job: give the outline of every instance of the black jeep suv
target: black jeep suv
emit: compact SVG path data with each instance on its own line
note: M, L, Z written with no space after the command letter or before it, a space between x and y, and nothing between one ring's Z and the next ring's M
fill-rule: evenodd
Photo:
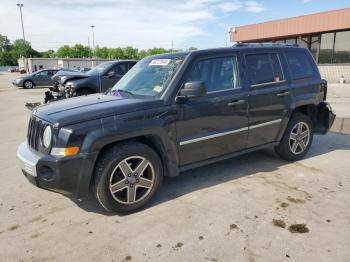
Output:
M315 62L307 49L285 45L240 44L229 48L225 48L166 54L148 57L139 62L107 93L75 98L39 107L33 112L29 122L27 140L20 145L17 152L23 173L31 182L39 187L59 192L72 197L82 198L92 191L98 201L106 210L118 212L131 212L144 206L155 194L160 187L163 176L173 177L186 170L262 148L273 146L282 158L292 161L300 159L307 153L311 145L314 133L324 134L330 129L335 117L329 104L325 102L327 85L321 78Z

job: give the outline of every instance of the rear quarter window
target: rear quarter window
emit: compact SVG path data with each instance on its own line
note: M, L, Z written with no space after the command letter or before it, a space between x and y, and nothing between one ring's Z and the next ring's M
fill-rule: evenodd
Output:
M256 54L248 54L245 56L247 67L247 76L250 81L251 85L259 85L266 84L283 81L284 77L281 66L279 58L277 53L260 53Z
M288 51L286 52L285 53L286 57L288 66L291 74L291 77L293 80L298 79L313 77L314 76L314 72L312 64L309 57L305 52L301 51Z

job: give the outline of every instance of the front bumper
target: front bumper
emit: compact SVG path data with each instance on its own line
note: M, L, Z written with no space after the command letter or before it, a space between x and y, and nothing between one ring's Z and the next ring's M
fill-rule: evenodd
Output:
M23 82L22 81L18 82L14 80L13 82L12 80L12 85L18 87L22 87L23 86Z
M26 141L18 146L17 156L22 172L30 182L40 188L58 192L71 197L80 198L86 196L89 192L89 188L94 162L96 158L96 154L79 154L75 156L62 158L56 158L50 155L41 155L31 149Z

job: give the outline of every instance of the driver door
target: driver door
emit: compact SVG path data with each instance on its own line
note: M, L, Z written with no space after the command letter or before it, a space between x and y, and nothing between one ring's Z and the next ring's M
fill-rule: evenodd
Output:
M37 73L34 78L34 82L36 86L48 86L51 79L51 76L49 74L49 70L44 70L42 71Z
M125 74L128 70L128 64L126 63L118 63L109 70L106 73L102 78L101 92L104 92L110 88L112 88Z
M204 81L207 90L207 94L200 97L190 98L187 102L177 105L179 119L176 123L177 138L181 165L185 165L242 150L246 147L248 132L248 122L247 105L246 101L248 92L241 87L239 76L239 60L237 54L233 53L224 56L203 58L196 61L192 64L188 74L183 83L195 81Z

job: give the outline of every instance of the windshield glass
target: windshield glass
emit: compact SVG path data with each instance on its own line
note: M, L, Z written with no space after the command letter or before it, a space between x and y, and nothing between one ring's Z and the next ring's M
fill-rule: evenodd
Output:
M135 65L111 90L111 95L119 95L119 93L127 93L130 95L151 96L153 97L161 94L168 86L170 82L182 63L186 56L176 56L172 56L159 58L149 57L142 60Z
M102 72L113 63L111 62L104 62L106 63L102 63L98 65L92 69L87 72L86 74L91 75L98 75L102 73L100 72Z

